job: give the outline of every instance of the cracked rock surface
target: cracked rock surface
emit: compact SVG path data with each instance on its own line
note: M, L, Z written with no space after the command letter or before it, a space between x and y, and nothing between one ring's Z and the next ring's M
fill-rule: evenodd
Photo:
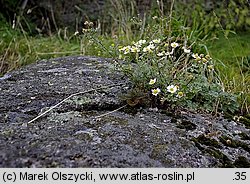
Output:
M207 115L188 112L183 112L179 115L170 115L162 110L157 111L147 108L140 108L134 109L128 106L120 110L98 118L96 117L114 110L125 105L119 96L128 90L130 83L124 75L114 70L109 59L81 56L74 56L41 61L9 73L0 79L0 167L195 167L250 167L250 130L243 123L214 117ZM83 92L92 89L98 89L90 92L74 96L36 120L31 123L29 121L74 93ZM113 86L105 88L100 88L104 86Z

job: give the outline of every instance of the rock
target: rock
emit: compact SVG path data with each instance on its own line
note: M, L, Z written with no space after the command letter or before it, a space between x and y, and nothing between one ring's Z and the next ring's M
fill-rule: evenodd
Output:
M195 168L204 167L249 167L250 161L250 129L241 122L213 117L209 115L182 111L179 115L172 115L162 109L152 110L152 108L137 108L127 106L118 111L110 112L124 106L125 102L119 97L126 92L130 85L129 80L122 74L112 69L112 60L100 58L78 56L80 57L67 57L49 60L43 60L7 74L9 76L0 80L0 167L191 167ZM73 96L31 123L28 122L68 97L73 94L96 88L100 89Z

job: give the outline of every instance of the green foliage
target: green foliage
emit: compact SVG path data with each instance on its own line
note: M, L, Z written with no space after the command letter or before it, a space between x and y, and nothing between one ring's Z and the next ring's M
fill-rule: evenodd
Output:
M126 64L122 64L121 66L132 81L135 88L148 93L152 100L153 105L173 108L176 107L182 107L191 108L197 110L199 109L208 112L227 111L234 112L238 107L236 96L224 92L221 84L215 74L213 60L209 55L194 53L192 51L192 46L186 38L181 39L179 34L179 42L176 37L162 37L162 39L147 40L140 40L124 47L120 48L119 51L121 52L120 59L122 58Z
M250 32L244 32L246 33L230 34L227 38L221 35L218 40L214 40L207 43L209 49L212 57L216 59L216 67L219 72L219 75L224 84L225 90L231 93L237 94L238 98L238 102L242 105L240 109L243 114L249 112L250 96L250 72L249 68L250 64L248 58L250 55Z
M0 76L9 71L18 68L22 66L33 62L37 60L42 59L58 57L72 55L80 55L78 54L87 55L96 55L101 49L85 38L79 38L78 36L68 32L65 30L55 35L48 37L40 35L35 37L30 36L23 30L14 30L10 26L5 24L0 31ZM101 40L105 38L100 36L99 39Z
M186 22L187 26L193 27L191 28L196 31L199 36L200 33L203 37L209 35L216 35L221 32L222 29L224 29L226 35L233 31L246 30L250 28L250 11L248 2L244 0L231 0L220 2L222 1L215 1L195 0L188 4L176 3L175 16L181 18L185 17Z

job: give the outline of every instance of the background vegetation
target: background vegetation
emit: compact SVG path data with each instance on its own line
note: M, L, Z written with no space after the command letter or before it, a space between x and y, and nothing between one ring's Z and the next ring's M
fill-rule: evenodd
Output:
M167 0L154 1L148 8L141 10L139 1L117 0L106 0L108 10L101 17L93 18L85 16L84 21L74 28L63 27L55 24L56 20L49 16L47 18L45 13L39 15L47 21L42 30L38 24L27 12L32 10L34 4L23 5L25 1L21 2L15 0L5 1L1 0L2 7L0 17L0 75L40 59L72 55L91 55L103 57L119 57L119 48L141 39L159 38L163 39L166 36L172 36L178 39L185 37L191 43L195 43L193 47L194 51L201 51L210 54L214 61L216 73L225 91L237 96L237 100L240 105L236 113L241 114L249 113L250 107L250 72L249 68L250 62L250 7L248 1L242 0L225 0L221 2L216 1L198 0L183 1ZM82 32L82 28L86 29L88 28L84 23L86 20L94 22L95 36L90 37Z

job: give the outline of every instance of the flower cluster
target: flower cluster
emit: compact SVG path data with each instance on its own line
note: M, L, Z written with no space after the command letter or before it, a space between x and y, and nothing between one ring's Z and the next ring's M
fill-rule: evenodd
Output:
M146 40L140 40L137 42L133 43L133 45L129 45L121 48L119 50L121 53L122 51L124 55L126 55L130 53L139 53L141 50L142 44L143 46L146 42Z
M200 55L197 53L193 54L192 55L192 56L195 60L196 61L200 63L202 62L203 63L207 63L210 59L211 61L211 57L208 55L204 56L204 54L200 54Z
M170 43L166 42L162 42L161 39L155 39L148 42L145 40L140 40L136 42L133 42L132 45L128 45L123 47L120 47L119 52L122 54L127 55L135 53L140 53L141 55L149 53L148 54L156 53L155 54L156 56L162 58L171 57L174 55L174 51L180 47L181 45L180 43L176 42L172 42ZM193 58L197 61L203 61L203 63L205 63L210 59L208 55L204 56L205 55L201 54L200 55L192 53L190 48L186 46L183 46L182 49L184 54L188 54L186 55L192 54Z
M94 23L89 21L85 21L84 24L85 28L82 29L82 33L86 33L84 34L89 33L93 33L97 31L97 27L95 30L94 27Z
M167 88L166 88L168 93L175 94L177 91L179 92L177 93L176 97L180 98L184 96L184 93L181 91L179 91L177 90L179 90L179 86L177 85L172 85L174 84L167 86ZM157 89L151 89L152 95L156 96L161 92L160 88L155 88ZM148 84L150 85L154 85L156 82L156 78L152 79L151 78Z
M125 55L131 52L131 46L125 46L127 47L123 47L119 49L119 51L124 53L122 54L126 54Z
M129 45L120 48L119 51L123 59L136 62L138 67L135 68L131 67L130 74L137 83L142 84L153 97L161 98L161 102L175 103L179 102L181 103L188 99L194 98L201 87L195 87L198 85L210 85L204 82L211 81L209 77L214 75L212 74L214 69L212 59L209 55L194 53L192 51L191 45L188 45L186 40L183 44L178 40L173 41L173 38L168 39L164 38L165 39L154 39L150 41L140 40Z
M133 53L140 53L138 52L143 51L145 53L151 53L156 49L157 45L157 44L161 43L161 40L159 39L155 39L151 41L150 41L148 45L145 46L145 44L148 42L145 40L140 40L137 42L133 43L133 45L130 45L120 48L119 51L126 55L126 54Z

